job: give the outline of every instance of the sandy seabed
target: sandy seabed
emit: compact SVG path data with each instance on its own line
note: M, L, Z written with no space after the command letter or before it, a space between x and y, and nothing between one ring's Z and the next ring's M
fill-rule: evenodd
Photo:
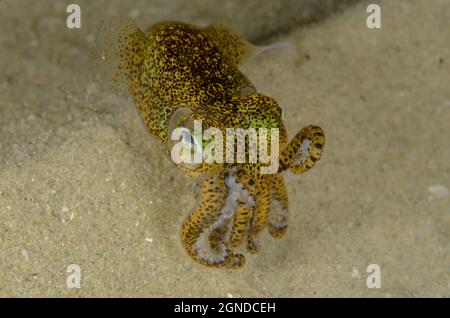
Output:
M251 0L244 5L229 1L212 4L178 1L131 2L125 5L119 1L97 2L79 1L86 19L80 31L65 28L65 3L61 1L43 1L37 6L28 1L0 1L0 197L0 296L281 297L338 296L394 297L403 296L450 297L450 199L447 190L450 186L450 0L378 1L382 10L382 29L367 29L367 2L357 2L336 11L332 1L322 1L321 11L310 1L282 1L280 6ZM324 155L315 168L303 175L285 175L291 204L288 236L275 241L264 232L260 256L247 256L247 266L240 270L209 269L195 264L185 253L180 244L179 233L183 219L196 207L194 183L183 176L131 113L132 102L104 89L89 77L89 47L96 43L94 22L111 15L131 15L143 26L169 19L206 24L221 14L234 18L235 28L257 42L284 41L291 44L290 48L266 52L242 68L260 91L276 99L284 110L287 129L291 137L301 127L314 122L324 128L328 139ZM82 273L81 288L72 290L66 286L67 266L78 263ZM379 264L381 271L381 289L369 289L366 284L368 264Z

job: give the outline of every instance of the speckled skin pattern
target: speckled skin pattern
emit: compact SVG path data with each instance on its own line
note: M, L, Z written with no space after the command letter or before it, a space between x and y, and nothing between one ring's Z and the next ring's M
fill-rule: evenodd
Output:
M178 165L183 172L200 179L200 201L198 206L187 218L182 226L181 239L185 250L198 263L213 267L239 268L245 264L245 256L236 250L244 244L250 253L258 253L257 237L266 227L271 236L279 239L287 232L288 200L282 172L288 170L298 174L310 169L320 157L325 143L324 133L320 127L310 125L300 130L289 144L282 119L282 111L275 100L258 92L248 79L239 71L238 66L256 49L231 30L221 26L212 26L204 28L177 22L166 22L153 25L144 34L129 18L116 18L109 28L116 37L110 39L102 56L104 62L113 61L114 80L131 92L139 113L150 133L154 135L164 148L170 151L170 125L177 127L191 127L193 120L202 120L203 129L215 126L225 133L225 128L279 128L279 171L274 174L260 174L261 163L205 163L195 166ZM230 200L232 191L238 191L238 195ZM180 116L172 116L178 109ZM270 146L270 137L267 142Z

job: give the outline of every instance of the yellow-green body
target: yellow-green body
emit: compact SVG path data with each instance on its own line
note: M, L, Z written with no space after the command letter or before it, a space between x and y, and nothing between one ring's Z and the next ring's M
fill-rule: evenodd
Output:
M302 129L288 145L282 118L282 111L276 101L260 93L240 71L238 67L251 52L254 47L227 28L216 26L202 28L178 22L166 22L153 25L144 33L128 19L118 19L114 25L116 33L120 29L116 51L117 70L115 80L123 84L132 94L140 116L151 134L170 152L170 134L173 128L182 126L191 127L193 120L201 120L204 128L215 127L225 133L226 128L276 128L279 132L280 165L275 174L261 174L261 163L207 163L191 166L180 165L181 169L190 175L203 176L199 206L185 221L182 231L182 242L189 255L199 263L210 266L235 268L244 265L244 255L233 252L246 240L248 252L257 252L258 248L255 238L267 226L272 237L280 237L286 232L288 201L282 171L289 169L296 174L310 169L320 157L325 140L323 132L318 126L309 126ZM104 59L110 58L106 47Z

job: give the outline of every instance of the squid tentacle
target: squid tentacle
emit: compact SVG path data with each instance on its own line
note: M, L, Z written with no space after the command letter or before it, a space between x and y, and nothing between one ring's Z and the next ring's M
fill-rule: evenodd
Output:
M218 176L205 178L202 183L201 192L202 199L200 204L197 208L186 220L183 225L181 237L184 248L191 257L198 262L204 265L218 267L233 265L240 260L240 257L236 260L233 256L231 249L222 240L220 235L217 235L217 231L226 225L235 212L226 206L226 201L228 192L224 180L224 174Z
M271 196L269 175L259 175L257 181L256 186L253 190L255 193L256 205L256 209L250 231L250 233L254 236L258 234L267 226L269 214L270 212Z
M281 153L280 160L280 167L279 172L283 171L290 168L291 172L298 174L302 173L313 167L320 158L325 144L325 136L322 128L314 125L310 125L301 129Z
M255 201L244 185L232 172L226 174L222 172L218 176L205 178L202 184L200 196L201 202L197 209L188 217L183 226L182 235L182 241L185 248L188 253L193 259L202 264L209 266L219 267L238 268L245 264L245 256L233 253L233 248L239 246L247 229L247 225L255 205Z
M254 213L254 207L249 205L244 202L239 202L236 212L231 231L229 241L232 248L238 247L242 242L246 234L248 228L251 215Z
M276 174L271 177L271 188L272 196L271 209L269 217L268 228L270 235L276 238L281 238L286 233L287 229L288 207L288 198L283 176L280 174Z
M270 210L270 192L269 179L268 175L252 174L243 169L240 169L235 172L236 177L243 185L250 195L255 201L255 208L251 210L249 217L247 235L247 249L250 253L254 254L259 252L259 245L256 240L256 236L266 227Z

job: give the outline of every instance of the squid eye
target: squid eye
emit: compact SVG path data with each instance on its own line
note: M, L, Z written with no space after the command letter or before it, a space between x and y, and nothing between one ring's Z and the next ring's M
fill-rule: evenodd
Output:
M201 152L202 148L202 142L201 140L197 140L192 134L190 130L185 127L179 127L181 130L181 142L185 144L190 147L191 147L192 151L192 152L196 153Z
M169 116L168 121L168 142L170 146L171 140L171 135L174 129L175 129L181 126L181 125L187 128L193 128L191 127L187 127L184 125L182 125L183 121L185 121L187 117L193 113L192 110L186 107L181 107L177 109Z
M190 130L185 127L178 127L180 130L180 138L179 143L180 143L179 147L180 151L178 155L181 160L181 165L190 170L194 170L198 168L198 167L202 165L201 158L202 160L202 141L195 138L192 134ZM197 159L201 159L198 162Z
M174 155L173 150L177 158L177 162L176 163L189 170L195 170L202 165L202 140L197 140L193 134L193 130L194 126L192 121L190 118L192 111L188 108L183 107L178 109L170 116L168 126L168 143L169 149ZM172 139L174 131L175 133L175 140Z

